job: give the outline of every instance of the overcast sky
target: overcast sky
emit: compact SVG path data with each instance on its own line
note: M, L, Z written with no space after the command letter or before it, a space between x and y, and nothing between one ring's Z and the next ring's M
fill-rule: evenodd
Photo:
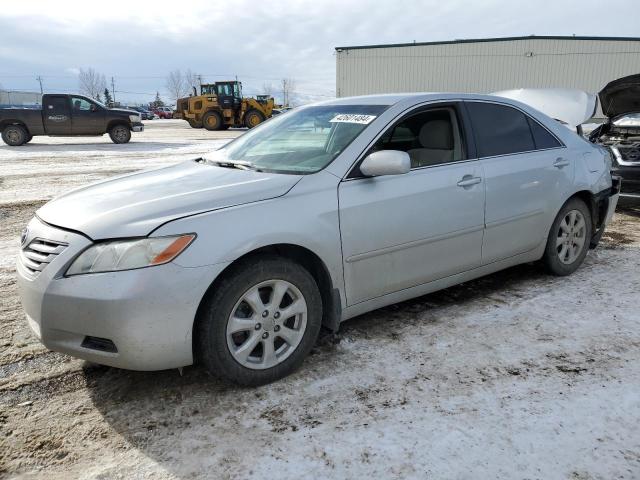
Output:
M132 102L151 101L157 89L165 97L165 77L173 69L190 69L208 81L227 79L237 75L249 94L261 93L263 84L270 83L275 87L283 77L294 78L300 97L321 99L335 94L335 46L341 46L528 35L640 36L636 1L619 0L607 11L607 2L586 0L574 1L460 0L414 1L410 0L368 1L333 0L329 1L257 1L236 0L224 1L174 0L169 2L138 0L78 1L24 0L20 2L4 2L0 8L0 85L6 89L37 91L39 86L35 76L42 75L45 91L78 91L78 69L92 67L108 77L115 76L117 99Z

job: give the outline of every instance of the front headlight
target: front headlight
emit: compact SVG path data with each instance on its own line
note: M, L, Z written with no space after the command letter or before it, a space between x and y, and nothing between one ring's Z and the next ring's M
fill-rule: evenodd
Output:
M141 122L141 116L139 115L129 115L129 118L132 123L137 123Z
M124 240L108 241L95 244L89 247L78 256L67 270L66 276L82 274L128 270L163 264L171 261L184 251L195 238L195 234L187 234L186 235Z

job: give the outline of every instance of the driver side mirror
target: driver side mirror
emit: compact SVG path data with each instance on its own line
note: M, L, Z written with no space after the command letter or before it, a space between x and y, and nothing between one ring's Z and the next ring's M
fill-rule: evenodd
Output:
M369 154L363 161L360 166L360 170L364 175L373 177L373 176L396 175L408 173L410 170L411 164L409 155L405 152L396 150L382 150Z

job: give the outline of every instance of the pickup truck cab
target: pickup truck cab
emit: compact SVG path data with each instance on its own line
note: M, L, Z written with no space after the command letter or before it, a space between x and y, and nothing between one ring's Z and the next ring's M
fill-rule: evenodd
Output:
M35 136L41 135L54 136L101 136L108 132L112 141L117 144L130 142L131 132L142 132L144 128L139 113L131 110L121 109L111 109L96 101L85 96L72 94L44 94L42 100L42 109L24 109L20 108L0 109L0 129L3 141L9 146L18 146L26 144Z

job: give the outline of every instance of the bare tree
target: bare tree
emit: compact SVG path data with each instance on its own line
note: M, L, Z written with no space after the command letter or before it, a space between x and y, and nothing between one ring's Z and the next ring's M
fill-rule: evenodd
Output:
M189 68L184 72L184 76L183 76L185 84L184 86L185 90L184 94L186 95L191 94L195 86L198 91L201 84L201 76L194 74Z
M268 96L273 97L274 89L272 84L270 83L263 83L262 89L262 93L265 95L270 95Z
M79 92L92 98L97 99L106 87L106 79L103 73L101 74L92 68L86 70L80 69L79 74Z
M295 79L291 78L281 80L281 85L283 100L283 106L290 106L291 100L291 93L293 93L296 87Z
M185 86L185 82L181 71L176 69L176 70L170 72L167 77L165 87L169 94L169 98L175 103L178 99L184 97Z
M169 92L169 98L175 102L180 98L193 94L193 88L201 85L201 76L194 74L189 68L184 72L177 69L170 72L167 77L165 85L166 90Z

